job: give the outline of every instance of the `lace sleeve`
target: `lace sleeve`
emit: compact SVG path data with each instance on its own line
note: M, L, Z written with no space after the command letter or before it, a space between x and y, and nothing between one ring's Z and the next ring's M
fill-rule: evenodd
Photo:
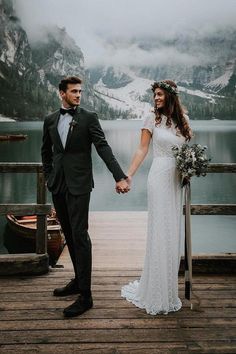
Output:
M143 124L141 128L141 129L145 129L149 130L152 135L155 124L155 118L154 113L149 113L145 119L144 118Z

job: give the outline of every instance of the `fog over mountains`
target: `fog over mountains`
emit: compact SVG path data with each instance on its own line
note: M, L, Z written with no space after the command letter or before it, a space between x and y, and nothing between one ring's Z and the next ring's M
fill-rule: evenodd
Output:
M169 78L178 83L181 99L188 109L191 119L235 119L236 105L235 101L236 81L236 28L232 25L213 28L198 33L193 29L186 31L172 31L161 35L157 33L142 33L139 28L135 36L132 28L126 35L120 31L111 35L102 28L97 36L88 36L84 30L71 32L69 21L68 29L54 24L39 23L33 24L29 21L31 2L18 0L0 0L0 113L18 119L43 119L46 113L55 110L58 106L57 86L60 79L68 75L77 75L82 77L85 83L82 103L86 108L97 111L102 119L142 119L150 109L152 103L151 82ZM43 0L40 6L45 6Z
M96 110L103 113L104 119L110 118L109 108L105 101L96 95L94 91L84 67L84 57L82 52L73 39L69 37L64 28L59 28L55 26L46 27L41 29L42 39L32 43L29 42L28 36L15 12L12 0L0 0L0 15L1 19L0 30L0 114L17 119L24 120L31 119L35 120L44 118L46 114L55 110L59 107L60 102L58 96L58 84L61 78L70 75L79 75L85 80L83 97L84 105L87 109Z

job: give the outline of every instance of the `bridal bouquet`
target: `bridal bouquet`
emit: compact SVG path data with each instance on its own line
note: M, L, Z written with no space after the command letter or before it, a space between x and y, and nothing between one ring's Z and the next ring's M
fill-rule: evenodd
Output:
M205 146L202 147L200 144L194 144L191 146L187 144L184 144L181 146L176 145L171 148L176 159L176 165L182 176L182 187L186 184L192 176L196 175L197 177L202 176L206 176L207 168L210 161L206 153L207 147Z

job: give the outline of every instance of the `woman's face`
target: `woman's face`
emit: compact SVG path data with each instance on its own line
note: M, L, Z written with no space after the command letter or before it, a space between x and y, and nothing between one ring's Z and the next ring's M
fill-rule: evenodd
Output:
M165 104L165 94L164 90L160 88L156 88L154 92L154 99L155 105L158 109L160 108L164 108Z

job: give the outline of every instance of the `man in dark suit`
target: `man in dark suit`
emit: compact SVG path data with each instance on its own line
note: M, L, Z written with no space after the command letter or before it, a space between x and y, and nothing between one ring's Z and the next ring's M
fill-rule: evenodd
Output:
M54 205L65 236L74 270L75 276L65 287L54 289L54 296L65 296L73 294L78 294L77 300L64 310L65 317L72 317L82 314L93 306L91 290L91 268L92 264L91 253L91 243L88 231L88 216L90 196L91 191L94 186L92 171L91 147L93 143L97 151L116 181L116 191L126 193L129 189L127 178L114 156L111 149L106 140L98 119L96 113L90 112L80 107L81 89L82 80L77 77L69 77L62 80L59 85L59 91L62 102L61 109L44 118L43 141L41 150L44 173L48 188L51 192Z

